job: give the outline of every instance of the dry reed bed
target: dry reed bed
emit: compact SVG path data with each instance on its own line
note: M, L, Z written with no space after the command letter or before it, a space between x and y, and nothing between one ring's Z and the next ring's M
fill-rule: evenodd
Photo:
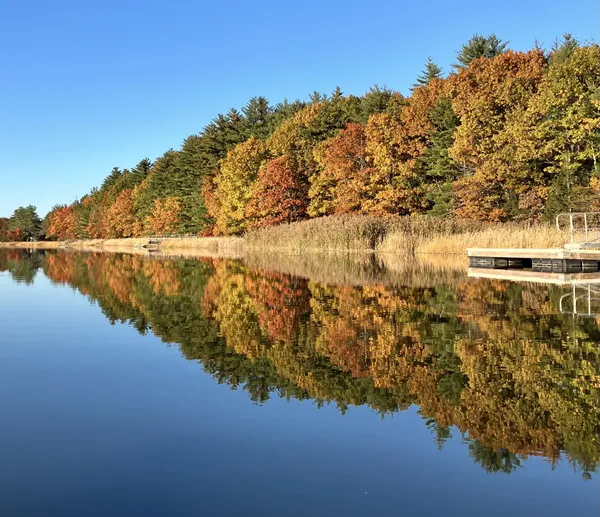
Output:
M568 233L560 231L548 225L537 224L524 227L516 224L495 225L495 226L477 231L472 231L451 235L438 235L422 241L414 250L418 253L454 254L464 254L468 248L562 248L569 239Z
M325 217L249 231L245 236L246 248L256 250L275 250L283 252L328 251L372 251L413 253L419 243L439 235L451 235L468 231L476 231L485 227L482 223L460 221L420 216L409 217L389 216L344 215Z
M384 217L347 215L326 217L252 231L245 235L246 249L298 253L303 253L307 251L371 251L408 254L423 253L464 254L469 247L489 247L548 248L562 247L568 240L568 235L549 225L538 224L528 225L515 223L493 224L421 216L407 217Z
M159 246L161 250L168 251L172 250L183 251L194 251L199 250L213 254L234 255L242 255L245 247L244 238L240 237L195 237L193 238L179 238L167 239L161 242Z
M0 248L7 248L30 249L58 249L62 243L58 242L48 241L41 241L39 242L0 242Z

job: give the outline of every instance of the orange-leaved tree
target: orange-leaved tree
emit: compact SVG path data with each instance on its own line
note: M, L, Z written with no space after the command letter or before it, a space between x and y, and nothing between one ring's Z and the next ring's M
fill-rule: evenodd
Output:
M75 214L74 211L73 206L60 206L54 207L47 217L47 227L46 229L47 237L62 240L73 239L77 238Z
M449 79L453 108L461 122L455 133L454 142L450 149L450 155L463 169L467 177L457 185L458 206L456 212L459 217L474 217L485 220L503 220L513 216L511 205L516 205L516 200L523 183L531 172L523 174L514 158L514 141L507 129L513 121L521 118L531 98L537 91L547 69L546 59L541 51L534 50L526 53L507 52L490 59L482 58L475 61L468 67ZM481 210L471 205L473 201L486 208ZM489 200L480 199L489 194ZM474 194L483 187L479 195Z
M123 238L140 236L142 232L142 224L136 215L134 204L134 189L127 188L122 191L107 211L107 226L111 237Z
M270 226L283 223L288 223L299 220L305 217L307 205L307 183L305 177L299 177L293 160L288 154L269 161L261 166L256 182L251 191L251 196L246 208L246 216L250 222L250 228Z
M366 137L364 127L357 123L350 123L334 137L325 141L315 149L314 156L321 169L319 173L311 178L309 214L315 216L349 212L362 210L366 198L372 197L374 188L371 183L377 176L367 155L366 146Z
M151 213L147 217L145 222L147 231L156 235L163 235L175 233L179 221L182 204L178 198L174 197L170 197L165 199L156 199Z

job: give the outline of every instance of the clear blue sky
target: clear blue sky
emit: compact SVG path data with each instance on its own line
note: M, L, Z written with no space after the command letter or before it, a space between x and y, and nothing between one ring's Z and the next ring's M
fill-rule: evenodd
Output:
M219 112L243 105L251 96L264 95L274 103L284 99L306 98L311 91L331 92L338 84L345 93L362 94L375 82L406 93L429 55L447 71L461 45L476 32L486 34L494 32L514 49L531 49L536 39L547 48L562 33L569 31L582 41L599 40L600 13L598 0L506 0L502 2L461 1L312 1L154 1L108 0L94 1L3 1L0 18L0 103L0 215L9 216L18 205L36 204L42 217L54 203L70 203L100 183L113 166L130 167L146 156L153 159L170 147L178 148L184 137L197 132Z

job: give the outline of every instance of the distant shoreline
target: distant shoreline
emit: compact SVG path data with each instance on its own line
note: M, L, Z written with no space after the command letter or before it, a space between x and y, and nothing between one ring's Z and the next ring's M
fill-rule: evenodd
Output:
M463 221L425 217L410 217L402 218L349 215L325 217L253 230L242 236L192 237L165 237L155 236L131 238L0 243L2 248L41 249L60 249L64 248L93 251L154 251L192 255L244 256L246 252L262 252L300 255L313 253L332 252L336 253L373 252L407 255L422 254L464 254L468 248L477 247L551 248L562 247L568 239L564 233L549 225L539 224L529 225L510 223L489 225L473 224Z

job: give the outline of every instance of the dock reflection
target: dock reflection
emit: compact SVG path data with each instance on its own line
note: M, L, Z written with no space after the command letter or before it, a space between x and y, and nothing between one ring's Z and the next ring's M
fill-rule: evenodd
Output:
M476 268L469 268L468 276L472 278L480 278L502 280L517 282L560 285L564 287L565 291L559 299L558 308L562 314L570 314L576 317L600 318L600 273L577 273L571 274L540 272L534 272L530 270L507 270Z

